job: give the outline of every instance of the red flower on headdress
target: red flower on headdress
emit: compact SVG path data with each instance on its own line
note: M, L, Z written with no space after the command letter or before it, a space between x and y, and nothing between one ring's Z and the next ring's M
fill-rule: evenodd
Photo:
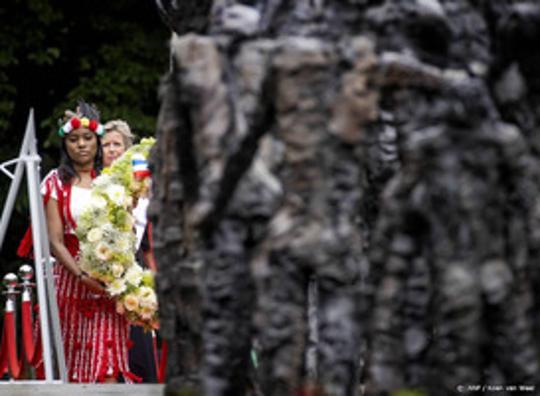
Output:
M89 127L90 130L94 132L97 130L98 124L96 120L90 120Z
M79 128L81 125L81 121L76 117L75 117L71 119L71 126L75 129Z

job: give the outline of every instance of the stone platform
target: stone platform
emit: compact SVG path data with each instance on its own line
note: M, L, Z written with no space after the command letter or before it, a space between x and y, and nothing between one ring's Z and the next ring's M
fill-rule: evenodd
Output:
M163 395L164 389L164 384L138 384L134 385L118 384L48 384L27 382L23 383L0 381L0 396L95 396L150 396Z

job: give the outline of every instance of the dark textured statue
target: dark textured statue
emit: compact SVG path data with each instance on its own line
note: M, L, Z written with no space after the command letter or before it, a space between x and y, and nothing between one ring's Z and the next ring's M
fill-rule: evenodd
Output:
M156 226L165 236L167 223L176 223L176 245L178 268L184 268L185 274L178 273L178 284L174 285L166 269L161 276L166 286L160 285L163 295L178 302L177 311L164 311L172 326L178 326L179 338L171 341L177 346L178 365L171 374L174 381L169 389L186 389L189 380L194 391L215 395L239 395L254 387L250 355L253 336L252 312L256 300L250 267L266 229L266 224L275 210L282 193L281 184L271 172L279 156L279 146L269 136L259 145L258 139L266 130L267 114L257 102L265 72L265 62L257 59L258 51L239 53L236 60L226 56L232 49L231 36L221 36L215 39L203 36L188 35L174 38L171 44L173 55L173 72L163 84L163 103L158 132L161 136L156 157L157 173L165 174L169 160L175 164L170 178L178 180L177 200L173 202L171 193L156 194L154 210L162 209L171 202L177 211L173 218L156 216ZM221 19L210 28L236 31L235 19L228 13L227 19ZM159 251L156 242L156 254L162 253L168 262L166 247ZM181 350L187 344L193 353L190 357ZM168 183L156 186L167 189ZM212 11L218 13L217 5ZM249 26L242 24L241 30Z
M372 334L368 363L371 392L394 390L405 387L425 388L430 393L454 395L460 385L485 383L534 384L539 372L531 323L528 317L532 291L526 268L527 203L520 199L528 180L526 144L516 128L488 115L490 110L477 105L480 96L486 95L485 89L478 87L473 79L466 79L428 99L417 89L400 90L415 110L415 117L400 124L399 131L404 134L402 151L403 165L386 187L373 243L371 264L375 294L373 303Z
M329 395L351 395L356 388L357 364L359 359L361 302L359 286L363 256L363 241L357 219L363 193L363 172L361 142L362 126L376 115L376 94L370 90L370 76L374 60L371 43L364 38L353 38L347 42L347 52L342 52L339 46L317 38L295 38L279 42L273 60L275 81L276 135L284 144L284 162L280 173L285 195L282 205L272 219L270 231L265 242L266 264L264 271L256 272L260 284L261 344L263 349L262 364L266 365L264 389L268 395L290 394L301 386L304 343L306 328L306 292L310 274L314 274L318 280L319 368L321 386ZM340 62L347 62L349 68L336 83L333 72Z
M173 109L169 121L164 112L159 125L168 134L175 132L178 172L181 183L181 247L188 250L183 260L191 263L193 256L201 261L200 294L204 301L202 307L203 361L202 368L204 388L208 394L239 394L245 386L246 363L251 339L252 302L256 301L251 284L251 265L258 287L257 335L261 346L262 384L266 394L288 394L302 388L307 285L311 274L317 275L319 283L320 357L321 382L329 394L350 394L356 388L360 314L359 282L363 243L357 220L361 202L363 171L361 145L362 126L376 117L376 94L370 90L370 75L374 62L372 43L367 38L351 37L335 43L316 29L312 35L306 21L306 37L289 40L252 39L253 34L263 31L260 13L254 7L216 2L212 8L211 38L187 35L173 40L173 74L165 86L163 112ZM268 157L278 164L275 178L269 171L272 167L262 156L265 140L282 151L282 160L276 162L276 154ZM346 72L336 85L335 70L341 66ZM317 7L307 4L296 12L315 12ZM285 10L275 7L272 18L278 18ZM170 142L158 145L165 150L172 150Z
M538 385L539 275L535 266L540 250L540 202L538 196L538 72L535 52L529 50L539 37L540 6L533 2L505 0L278 0L177 2L158 0L158 7L172 30L179 34L171 40L172 68L163 83L157 147L153 157L156 184L150 211L154 218L164 336L173 344L168 391L188 389L210 395L242 395L246 392L283 396L316 389L326 395L385 395L403 388L418 388L434 395L452 395L476 384ZM317 280L318 372L315 388L307 383L305 362L308 280ZM249 358L256 339L260 367L256 376Z
M473 390L475 384L501 387L499 391L507 390L506 385L523 385L530 392L539 381L538 351L531 314L534 310L534 265L529 256L534 244L529 244L537 191L530 147L519 128L502 120L500 103L493 99L492 73L500 66L501 56L496 52L502 36L508 37L508 24L494 21L497 4L471 4L467 2L441 1L430 3L437 12L439 22L421 28L422 36L407 27L405 8L412 4L389 2L369 16L376 26L394 27L378 34L381 53L381 108L395 133L400 162L384 191L373 239L371 262L371 284L374 291L368 364L367 394L384 394L400 388L421 388L429 394L452 395ZM509 95L517 87L513 81L503 95ZM389 22L390 9L400 16ZM433 47L427 37L432 37L438 44Z

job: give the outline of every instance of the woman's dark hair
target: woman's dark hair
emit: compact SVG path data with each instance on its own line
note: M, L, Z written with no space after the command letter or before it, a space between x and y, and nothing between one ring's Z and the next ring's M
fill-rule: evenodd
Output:
M66 146L64 137L62 140L60 164L58 168L58 173L62 183L69 184L73 181L73 179L78 177L77 173L74 167L72 159L69 157ZM95 106L84 101L83 99L79 99L76 113L74 114L81 117L86 117L98 121L100 116L99 112ZM94 169L99 174L102 168L102 151L101 140L96 134L95 136L97 143L96 155L94 159ZM72 112L66 112L66 114L73 114Z

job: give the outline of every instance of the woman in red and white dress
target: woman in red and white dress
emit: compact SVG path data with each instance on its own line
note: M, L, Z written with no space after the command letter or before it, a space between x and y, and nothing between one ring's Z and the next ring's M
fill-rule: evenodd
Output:
M129 325L125 318L116 312L115 300L108 296L102 284L86 275L78 266L79 242L75 234L78 218L90 201L92 180L100 169L102 153L99 136L103 134L103 126L99 124L99 114L95 108L84 102L79 102L77 114L71 113L67 121L59 131L62 141L61 162L59 167L48 174L41 185L45 204L51 250L57 261L54 270L56 281L56 290L69 382L116 382L121 376L128 384L139 379L129 371L128 360L128 339ZM24 243L19 250L20 255L25 253Z

